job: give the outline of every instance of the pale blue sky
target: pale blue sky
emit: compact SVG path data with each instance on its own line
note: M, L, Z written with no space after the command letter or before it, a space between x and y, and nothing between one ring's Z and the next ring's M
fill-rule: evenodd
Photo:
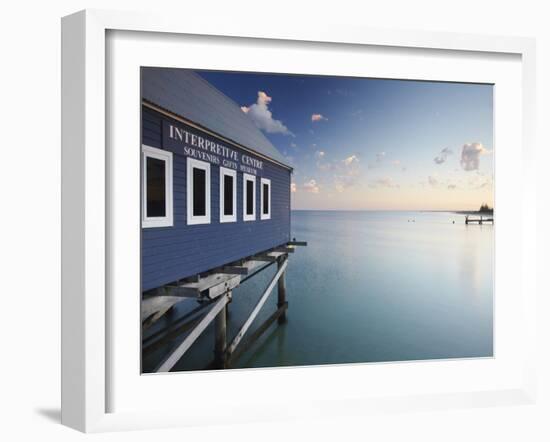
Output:
M293 209L448 209L453 210L476 209L482 202L493 204L493 89L491 85L352 78L215 72L200 72L201 76L236 102L295 167L293 178Z

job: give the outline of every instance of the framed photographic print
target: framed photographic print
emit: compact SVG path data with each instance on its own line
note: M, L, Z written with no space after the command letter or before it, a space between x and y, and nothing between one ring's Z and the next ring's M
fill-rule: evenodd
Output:
M196 21L183 27L170 18L87 10L63 19L63 423L84 431L172 426L328 415L424 407L453 407L530 402L534 389L532 352L535 315L532 256L534 233L524 223L534 212L532 178L527 172L532 161L533 42L528 39L335 28L331 31L250 28L243 34L236 25Z
M483 357L493 357L494 204L493 199L493 84L307 75L194 70L178 68L141 67L142 207L141 263L142 373L221 368L247 368ZM291 321L287 321L288 298L292 298ZM277 285L277 300L268 298ZM257 322L256 334L250 327Z

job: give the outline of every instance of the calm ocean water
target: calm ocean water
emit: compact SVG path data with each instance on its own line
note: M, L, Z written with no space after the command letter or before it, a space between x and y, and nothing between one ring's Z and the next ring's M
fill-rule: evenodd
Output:
M492 225L464 225L464 215L446 212L292 211L292 236L308 242L308 246L299 248L291 255L287 273L288 323L281 326L272 326L247 354L238 361L237 367L261 367L414 360L441 358L484 357L493 356L493 265L494 233ZM228 317L229 336L234 336L274 274L275 265L235 289ZM203 369L213 357L213 331L208 329L173 370ZM193 300L180 304L174 313L161 321L152 330L165 325L196 305ZM277 308L275 290L255 321L257 326ZM143 370L149 372L169 346L143 359Z

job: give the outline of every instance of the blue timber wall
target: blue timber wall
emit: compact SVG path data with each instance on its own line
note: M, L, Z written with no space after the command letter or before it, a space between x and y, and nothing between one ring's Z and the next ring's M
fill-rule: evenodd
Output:
M209 136L146 107L142 107L142 140L143 144L173 152L173 189L174 225L170 227L142 228L141 262L142 291L149 290L186 277L197 274L285 243L290 240L290 170ZM166 126L167 122L231 148L235 151L263 161L263 169L259 170L256 179L256 220L243 222L243 172L237 171L237 222L219 223L219 166L211 163L211 224L187 225L186 192L186 157L183 153L184 145L178 146L166 142ZM271 220L260 220L260 177L270 178L271 182Z

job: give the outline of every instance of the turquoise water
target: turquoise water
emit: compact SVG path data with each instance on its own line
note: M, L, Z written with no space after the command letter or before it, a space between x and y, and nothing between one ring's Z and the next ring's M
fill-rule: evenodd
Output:
M299 248L291 255L287 273L288 323L272 326L249 352L241 357L236 367L263 367L475 357L493 356L493 263L494 233L492 225L464 225L464 215L447 212L384 212L294 211L292 215L292 236L308 242L308 246ZM229 336L234 336L275 272L273 266L235 289L228 317ZM176 366L175 370L203 369L213 357L213 332L210 328L200 337L192 348ZM274 291L253 326L258 325L276 309L276 295ZM165 325L196 305L191 301L180 304L176 311L160 322L157 327ZM150 371L170 345L143 359L143 371Z

